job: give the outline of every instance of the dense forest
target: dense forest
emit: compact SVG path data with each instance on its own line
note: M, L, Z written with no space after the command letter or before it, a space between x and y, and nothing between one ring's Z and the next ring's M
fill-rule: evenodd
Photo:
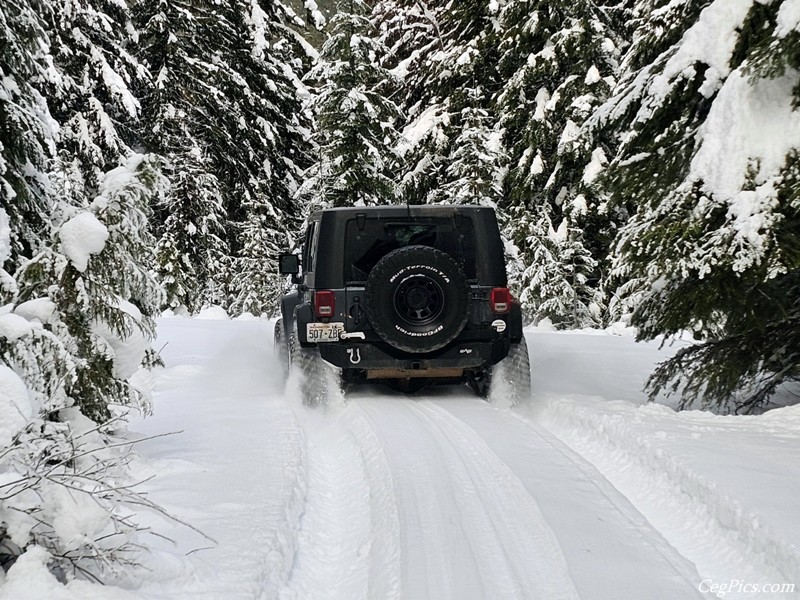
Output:
M495 206L502 223L511 282L529 321L566 329L629 324L643 340L689 334L695 341L658 368L648 383L653 394L666 389L680 394L684 404L745 413L766 406L777 387L800 376L800 0L340 0L337 4L256 0L11 0L0 5L0 411L0 474L0 561L11 562L32 538L70 566L126 554L134 527L109 508L118 536L102 544L71 547L53 525L67 466L79 455L96 501L112 507L122 493L108 481L124 461L81 447L111 433L127 409L149 410L146 386L137 381L137 368L160 360L151 348L157 316L165 310L189 315L208 305L221 305L231 314L273 315L283 282L276 272L278 252L295 248L305 216L319 207L400 203L463 203ZM85 489L84 478L68 484Z

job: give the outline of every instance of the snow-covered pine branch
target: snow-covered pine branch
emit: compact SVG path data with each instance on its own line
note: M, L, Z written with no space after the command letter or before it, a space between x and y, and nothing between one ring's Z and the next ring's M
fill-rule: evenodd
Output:
M609 167L606 185L618 205L627 204L637 212L619 234L613 260L618 278L640 280L641 303L632 318L644 339L690 330L704 345L680 353L651 380L651 392L667 387L682 390L685 403L700 395L707 404L723 405L732 400L742 411L762 405L780 382L800 376L800 369L794 337L797 330L800 251L796 242L800 212L800 120L796 50L799 42L796 1L769 2L717 0L703 3L672 3L648 14L624 63L627 70L610 100L592 117L597 128L614 131L620 146ZM672 34L657 44L652 32L666 22L680 23L680 37ZM763 335L781 329L782 335Z

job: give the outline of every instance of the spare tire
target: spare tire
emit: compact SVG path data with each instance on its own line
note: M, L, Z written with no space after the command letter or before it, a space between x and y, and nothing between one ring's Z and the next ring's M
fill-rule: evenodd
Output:
M415 353L426 353L442 348L456 338L463 329L468 319L470 289L462 269L457 262L446 253L428 246L412 245L392 251L381 259L370 272L365 284L366 314L375 332L386 342L399 350Z

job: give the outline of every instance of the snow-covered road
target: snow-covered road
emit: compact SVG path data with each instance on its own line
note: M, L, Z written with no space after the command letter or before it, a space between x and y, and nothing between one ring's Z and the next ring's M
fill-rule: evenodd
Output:
M415 399L380 397L365 391L352 404L362 410L379 437L394 484L396 508L399 515L403 597L416 599L559 598L694 598L696 573L596 470L538 425L462 393Z
M291 379L286 387L271 348L270 322L162 319L158 330L167 367L155 376L155 416L130 426L138 435L149 436L177 430L180 434L148 440L139 445L141 476L157 475L148 485L152 498L214 540L207 540L190 529L152 517L152 525L176 541L156 540L148 577L124 584L136 598L157 599L359 600L630 599L670 600L709 597L698 589L703 581L724 573L698 571L674 532L643 510L635 493L622 494L607 461L598 460L571 435L559 435L565 424L557 418L571 403L554 406L551 385L537 376L541 407L524 414L486 404L465 390L439 389L411 398L374 386L358 389L323 412L303 408ZM789 538L780 561L744 574L765 581L791 582L793 561L799 554ZM636 361L619 355L636 351L623 344L614 357L640 374L616 383L619 399L631 393L634 378L646 375ZM548 362L539 333L528 338L538 363ZM740 542L711 535L710 542L724 544L723 557ZM637 354L639 362L652 363L657 352L646 347ZM607 374L593 382L599 392L615 383ZM758 594L756 598L791 596ZM564 387L577 386L574 376ZM561 376L554 366L549 376Z

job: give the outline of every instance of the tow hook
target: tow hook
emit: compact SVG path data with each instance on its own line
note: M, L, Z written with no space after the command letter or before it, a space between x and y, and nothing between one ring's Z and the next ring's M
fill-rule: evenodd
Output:
M348 356L349 354L351 364L358 364L361 362L360 349L358 348L348 348L347 350Z

